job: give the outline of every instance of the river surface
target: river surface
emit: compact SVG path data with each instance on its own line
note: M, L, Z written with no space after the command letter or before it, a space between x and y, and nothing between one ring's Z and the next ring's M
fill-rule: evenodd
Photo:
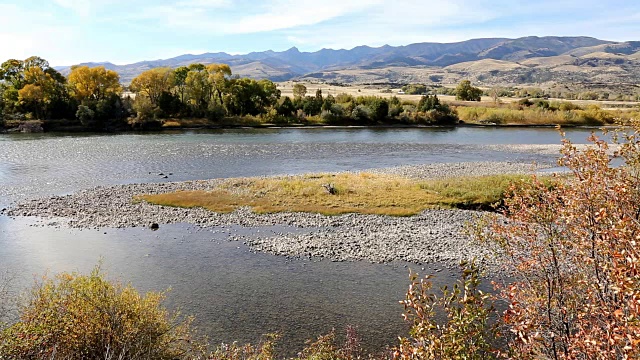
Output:
M393 344L407 329L400 316L403 309L397 302L403 299L408 283L409 268L422 273L443 270L440 264L371 264L364 262L338 263L320 259L291 259L253 252L241 243L228 241L230 236L273 231L302 231L278 227L245 229L237 227L203 229L185 224L166 225L154 232L144 229L69 229L49 219L44 227L38 219L0 217L0 273L9 272L14 293L26 290L38 275L63 271L88 271L99 262L111 278L129 281L141 291L172 289L167 296L167 305L196 316L198 328L213 342L256 342L262 334L278 331L283 334L281 346L285 354L300 348L305 340L336 328L339 333L348 324L356 325L366 347L376 350L384 344ZM513 146L501 151L484 145L560 144L560 135L553 129L458 128L416 129L338 129L279 129L164 132L156 134L0 134L0 209L18 201L45 196L65 194L101 185L350 170L417 164L472 161L552 162L557 155L530 151ZM576 143L585 143L592 129L569 129L566 134ZM436 285L450 283L456 274L446 270L437 272Z

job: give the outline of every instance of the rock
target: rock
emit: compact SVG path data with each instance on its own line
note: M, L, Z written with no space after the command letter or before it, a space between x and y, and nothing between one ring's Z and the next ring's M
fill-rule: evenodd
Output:
M161 224L184 223L205 227L227 228L220 233L230 233L230 239L245 242L252 251L261 251L283 256L323 258L339 261L353 261L360 260L381 263L403 261L420 264L442 262L444 267L457 265L460 260L488 257L492 251L476 244L462 232L466 223L473 221L479 212L463 210L427 210L413 217L397 217L351 214L333 216L305 213L256 214L247 208L240 208L229 214L215 214L201 208L186 209L160 206L132 200L135 196L142 194L155 194L179 191L210 190L223 180L210 180L105 186L81 191L71 195L25 201L2 211L7 216L36 216L50 219L58 215L66 219L67 226L77 228L122 228L145 224L152 230L158 230ZM432 164L371 170L367 172L387 173L422 179L467 175L481 175L518 172L523 173L531 171L531 164L500 162L480 162L475 163ZM232 230L226 230L233 225L252 228L280 226L284 229L277 231L259 231L248 237L232 237Z

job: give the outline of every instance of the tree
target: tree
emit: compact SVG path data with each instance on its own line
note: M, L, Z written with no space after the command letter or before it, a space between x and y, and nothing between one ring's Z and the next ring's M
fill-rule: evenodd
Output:
M232 73L230 66L226 64L211 64L206 67L209 74L209 82L211 83L213 91L217 94L218 100L221 106L223 104L223 94L226 90L228 85L228 80Z
M140 95L146 96L150 99L151 103L157 106L159 103L160 98L163 92L169 92L174 85L174 71L169 68L156 68L145 71L132 80L130 87L132 91L136 92Z
M551 185L535 178L533 182L514 185L505 200L505 210L502 217L493 216L477 227L477 235L485 244L496 247L501 255L500 259L515 275L515 281L502 289L501 298L509 304L504 316L505 325L514 336L511 342L512 351L520 358L529 359L640 359L640 249L637 244L640 231L640 123L636 122L632 131L619 137L621 141L613 152L608 143L591 136L592 145L581 151L565 139L559 164L571 170L571 176L559 178Z
M387 100L382 98L377 98L369 103L369 107L372 112L371 116L373 121L383 121L387 118L389 111L389 104Z
M24 61L13 59L11 59L6 61L0 65L0 79L10 84L10 86L17 90L21 89L23 85L24 75Z
M231 79L229 87L229 93L225 100L225 104L228 110L231 114L243 116L248 115L258 115L266 112L267 109L276 105L281 93L277 88L276 84L268 80L254 81L256 80L245 78L239 79Z
M200 64L192 64L186 78L185 82L187 97L191 106L200 111L204 111L207 107L211 94L212 88L209 82L209 75L206 71L205 67L193 66L192 65L202 65Z
M426 94L427 90L427 86L420 84L408 84L410 85L405 85L402 89L406 94L419 95Z
M62 101L66 99L66 91L65 87L66 79L57 71L49 66L47 61L38 57L30 57L24 61L10 60L8 66L4 67L7 84L11 87L12 91L6 94L15 96L11 99L14 109L32 113L39 119L44 119L54 103L57 101ZM10 100L5 97L5 101Z
M481 89L472 86L470 80L462 80L458 85L455 90L456 94L456 99L464 101L480 101L483 93Z
M296 83L293 87L293 92L294 98L302 98L306 96L307 90L306 86L302 84Z
M186 86L186 79L189 71L188 67L183 66L175 69L174 72L174 84L176 88L177 94L180 94L180 98L181 102L185 103L185 98L184 98Z
M288 116L286 117L292 116L293 112L296 110L294 105L290 98L288 96L284 98L284 99L280 105L277 109L278 114L284 116Z
M90 101L96 101L104 99L114 94L119 95L122 89L119 80L119 75L114 71L106 69L102 66L91 68L87 66L74 66L71 70L68 79L70 93L78 102L83 103Z
M438 95L429 96L431 95L424 95L421 99L418 104L418 110L424 112L430 111L433 110L440 110L442 105L441 104L437 96Z

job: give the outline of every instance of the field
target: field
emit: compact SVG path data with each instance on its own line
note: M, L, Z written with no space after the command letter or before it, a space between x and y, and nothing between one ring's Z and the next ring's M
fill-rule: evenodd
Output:
M413 101L418 102L422 96L418 95L398 94L399 88L391 88L379 86L353 85L338 86L319 83L286 81L286 82L276 83L283 96L288 96L293 98L293 86L299 82L307 87L307 96L313 96L318 89L322 90L323 96L330 94L334 96L341 93L345 93L355 96L376 96L388 98L396 96L402 100ZM560 101L573 103L579 106L597 105L604 109L616 109L621 107L640 106L640 102L621 101L605 100L607 101L593 100L570 100L550 98L549 101ZM456 100L455 96L445 95L437 95L440 99L447 103L451 103L470 106L477 106L478 102L461 102ZM523 98L517 97L499 97L500 102L506 104L517 102ZM483 96L481 100L482 104L494 104L494 98L487 96ZM455 84L445 85L451 88L455 88Z

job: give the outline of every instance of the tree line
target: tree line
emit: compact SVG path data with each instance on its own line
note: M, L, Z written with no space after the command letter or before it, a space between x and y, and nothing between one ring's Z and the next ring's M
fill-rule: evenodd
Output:
M293 98L282 97L277 85L269 80L257 80L234 76L228 64L193 64L176 68L156 68L145 71L133 79L128 89L121 84L119 74L104 67L72 66L67 77L63 75L42 58L35 56L24 60L9 59L0 65L0 125L33 121L46 125L57 124L74 125L89 129L104 130L160 126L165 119L205 118L212 122L227 118L258 118L261 123L352 124L406 123L411 124L455 123L457 119L454 112L434 96L426 95L419 104L374 96L356 97L344 94L325 96L320 89L314 95L307 95L304 85L296 84Z

